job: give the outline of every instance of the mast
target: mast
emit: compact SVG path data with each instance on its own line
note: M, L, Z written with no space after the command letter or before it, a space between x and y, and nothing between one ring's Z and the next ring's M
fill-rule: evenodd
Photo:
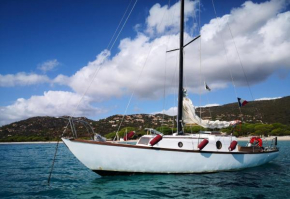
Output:
M179 51L180 49L179 58L179 79L178 98L178 106L177 123L177 129L178 135L183 135L182 126L182 116L183 98L183 54L184 30L184 0L181 0L180 13L180 42Z

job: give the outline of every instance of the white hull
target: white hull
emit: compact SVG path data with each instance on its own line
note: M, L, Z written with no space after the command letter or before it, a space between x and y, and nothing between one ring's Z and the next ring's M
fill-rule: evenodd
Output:
M73 154L88 168L102 175L117 173L197 173L201 173L222 171L235 170L258 166L266 163L277 157L279 153L278 151L253 153L226 152L187 150L181 150L156 148L132 146L117 144L95 142L77 141L63 138L64 142Z

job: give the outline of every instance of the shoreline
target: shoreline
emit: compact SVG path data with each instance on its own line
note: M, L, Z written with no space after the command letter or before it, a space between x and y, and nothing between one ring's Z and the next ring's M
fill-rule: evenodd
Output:
M0 142L0 145L11 144L55 144L58 142L56 141L38 141L34 142L28 141L30 142ZM269 141L270 141L274 138L277 137L278 141L290 141L290 136L272 136L268 137L265 137L261 138ZM239 137L238 136L237 141L249 141L251 137L253 137L254 136L250 136L246 137ZM139 140L129 140L129 142L136 142ZM59 141L59 143L63 143L63 141Z
M2 145L9 144L55 144L58 142L56 141L37 141L33 142L29 141L30 142L0 142L0 145L4 144ZM59 141L59 143L63 143L63 141Z

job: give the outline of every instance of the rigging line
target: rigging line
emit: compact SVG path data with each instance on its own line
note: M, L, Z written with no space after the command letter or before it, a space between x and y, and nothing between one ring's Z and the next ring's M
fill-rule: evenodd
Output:
M118 34L113 43L111 47L110 48L110 52L111 50L115 44L121 33L129 18L132 12L135 7L136 4L138 0L136 0L131 10L124 23Z
M77 110L79 106L85 95L90 88L97 75L102 67L102 65L99 65L94 72L94 73L89 85L81 97L81 98L78 103L72 115L72 116L69 117L72 118ZM120 34L122 31L125 25L133 10L138 0L136 0L135 3L132 8L125 22L124 23L124 24L118 35L110 49L110 52ZM100 63L104 63L103 62L108 55L108 51L100 62Z
M209 110L211 120L212 120L212 116L210 108L210 105L209 108L208 106ZM208 95L206 93L207 100L208 105L209 104Z
M91 86L93 82L96 77L102 66L100 65L99 65L94 72L93 76L88 87L87 87L85 91L82 95L79 101L78 102L77 106L75 107L73 112L71 116L68 117L72 119L80 104L87 92ZM102 63L107 56L106 55L100 63ZM69 120L66 126L67 128L70 123ZM63 135L65 131L64 131L62 135ZM74 130L72 129L71 129L72 131Z
M200 35L201 27L201 5L200 7L201 2L200 1L202 0L199 0L199 10L198 14L199 12L199 17L198 21L197 23L197 19L196 20L197 24L198 22L198 26L199 33Z
M178 85L173 86L172 88L173 92L173 106L176 107L177 107L177 100L176 102L178 90ZM175 65L174 72L172 78L172 82L176 82L176 85L177 83L177 81L176 81L177 77L175 76L177 76L177 72L176 72L178 68L178 57L177 55L179 54L176 54L175 59L176 63L175 61ZM174 127L175 121L174 122L175 118L175 117L173 114L172 119L173 117L173 121L172 134L173 134ZM176 114L177 117L177 112ZM177 109L175 110L177 111Z
M237 48L236 43L233 36L230 26L227 21L227 26L230 32L235 48L238 56L239 62L243 72L244 76L246 80L249 91L253 101L254 101L254 97L249 83L248 78L245 72L244 67L241 60L239 52ZM261 118L261 122L262 121L262 115L259 110L258 110L256 106L255 107L255 108L258 113L259 116L260 114ZM240 105L239 108L241 109ZM243 121L243 118L242 119Z
M230 77L231 77L232 85L233 85L236 98L238 97L236 88L234 78L232 72L231 67L229 67ZM229 63L228 57L227 55L225 43L223 37L223 35L221 35L222 45L223 43L223 48L225 53L226 59L228 66L230 66ZM217 15L216 8L215 10L214 0L212 0L213 10L214 8L215 17L218 18ZM238 105L240 114L242 114L242 111L240 107Z
M117 32L117 31L119 28L125 16L126 15L129 8L131 4L131 2L134 0L131 0L128 5L125 12L122 17L113 35L107 47L108 50L110 45L113 40L113 39L115 36Z
M84 97L87 92L91 86L98 73L102 67L102 65L99 65L97 69L96 69L92 78L89 85L81 97L81 98L78 103L72 115L71 117L70 115L71 119L74 115L76 111ZM138 0L136 0L135 3L132 8L126 20L123 25L121 30L120 30L118 35L111 47L109 51L111 51L111 50L119 36L123 29L125 25L133 10ZM103 60L99 63L102 63L105 59L108 56L104 56L106 57L103 57Z
M145 61L143 65L137 81L137 83L136 83L128 103L123 116L120 124L116 133L116 136L114 137L114 141L118 133L123 122L124 118L126 114L130 104L133 97L138 84L139 84L139 82L141 78L140 78L142 74L148 59L150 54L151 54L152 48L153 50L153 44L150 48L150 49L148 53ZM125 22L126 23L134 8L138 0L136 0L135 3L132 8ZM165 14L165 9L162 17L162 22L163 20L163 18ZM119 33L114 43L115 43L120 34L120 31ZM125 25L126 24L124 24L121 30L122 31Z
M199 23L197 21L196 10L194 6L194 8L192 17L193 19L193 26L190 32L191 36L192 37L193 37L195 29L195 24ZM197 36L199 34L197 31Z
M50 185L50 181L52 174L53 170L56 157L59 144L59 139L58 139L55 151L53 160L50 172L48 179L48 185Z
M130 104L133 97L134 91L131 95L131 96L125 110L125 113L124 113L121 121L119 126L118 127L116 134L116 135L113 140L114 142L115 140L115 138L119 137L117 136L121 127L122 123L123 125L124 118L126 114Z
M62 138L64 135L64 134L66 131L69 125L69 122L68 122L65 128L64 129L64 130L61 136Z
M163 131L163 126L165 115L165 108L166 100L165 102L166 90L166 79L167 71L166 72L167 65L167 53L165 53L165 60L164 75L164 83L163 98L163 119L161 125Z
M202 66L201 61L202 63L201 56L201 38L200 41L200 68ZM209 112L211 120L212 120L212 116L211 111L209 106L208 109L209 107ZM206 92L207 104L209 104L208 94ZM201 28L200 21L200 14L199 16L199 32ZM206 84L206 79L204 74L203 77L203 78ZM199 1L199 14L200 12L200 0ZM197 19L196 20L197 22Z
M249 83L248 78L245 72L244 67L241 60L239 52L237 48L236 43L233 36L230 26L227 21L227 26L230 32L235 48L238 56L239 62L242 68L243 73L246 80L249 91L253 101L254 101L254 99L252 91ZM261 118L261 122L262 121L262 115L259 110L258 110L256 106L255 107L255 108L258 113L259 116L260 114ZM241 107L239 105L239 107L241 111ZM243 118L242 119L243 121Z
M102 65L99 65L99 67L97 67L91 80L89 85L81 97L81 98L78 103L74 110L73 115L72 113L72 117L71 115L70 118L74 118L73 117L79 106L85 95L91 86L98 73L102 67ZM130 12L123 26L114 42L110 49L111 50L120 34L122 31L126 23L134 8L138 0L136 0L134 5L133 6L133 7ZM49 184L55 160L56 154L57 154L57 150L59 142L57 142L57 144L53 162L51 170L48 181L48 185ZM106 58L108 54L106 54L106 56L104 56L102 61L99 63L102 63L105 59ZM69 123L68 121L67 126L68 128ZM65 130L63 133L64 134Z
M72 116L69 116L69 119L71 118L72 119L79 106L81 102L88 90L91 86L97 74L101 67L100 65L95 71L95 72L92 79L91 80L90 84L89 85L81 97L81 98L78 103L73 112ZM48 180L48 185L50 182L50 180L52 173L54 165L55 159L56 156L59 143L59 139L56 146L56 150L55 152L53 161L51 169ZM64 131L63 132L62 136L63 136L67 128L70 123L69 121L68 122ZM104 60L103 58L102 62ZM71 129L72 131L74 130L72 129Z
M208 93L206 88L205 88L207 84L205 83L207 82L205 77L203 74L204 83L204 87L206 91L205 90L206 94L205 95L207 100L207 104L209 104L208 94L209 92ZM211 115L210 105L208 108L211 120L212 120L212 113ZM206 111L206 107L204 107L205 109Z
M148 53L145 61L143 65L137 80L137 82L133 88L133 91L130 98L126 108L120 124L118 128L118 131L116 133L117 135L123 122L124 118L126 114L130 104L133 97L138 84L139 84L139 82L141 78L140 78L142 74L148 59L150 54L151 54L152 48L153 50L153 45L152 45Z
M254 100L253 94L252 93L251 88L249 84L248 78L245 72L244 67L241 60L238 49L237 48L236 43L233 36L230 26L227 21L227 26L230 32L235 48L238 56L239 62L242 68L243 73L246 79L247 85L252 98Z
M205 97L206 95L207 104L209 105L210 104L209 101L208 95L210 94L207 94L211 91L208 92L206 88L206 84L207 86L206 82L207 82L205 78L205 76L203 76L204 78L204 86L206 91L204 92L206 92ZM210 108L210 106L206 107L205 105L204 108L206 111L207 109L208 108L211 120L213 120Z
M56 157L59 144L59 140L60 142L59 138L56 145L56 148L52 164L50 172L48 179L48 185L50 185L50 181L52 174L53 170ZM69 124L69 122L68 122L61 136L62 138L67 129Z
M92 78L91 79L89 86L87 87L85 91L82 95L80 100L79 101L76 107L75 108L73 113L72 116L69 117L72 118L77 110L81 102L90 88L96 77L98 73L102 67L102 65L99 65L95 71ZM105 59L107 56L106 56L104 58L103 56L103 60L99 63L102 63Z
M190 38L193 38L194 30L194 22L195 20L197 24L197 21L196 14L195 7L194 5L193 14L189 16L193 18L193 27L189 32L189 34L184 35L186 36L184 40L185 41L187 41L189 37ZM194 41L189 41L191 42L187 42L189 43L185 42L186 43L188 43L182 47L185 47L191 43L192 42ZM187 24L185 21L184 26L185 30L187 30ZM187 31L183 32L186 33L186 32ZM198 32L197 35L199 35Z
M162 110L163 114L162 112L163 116L163 119L161 123L161 128L163 131L163 126L165 114L165 110L166 102L165 98L166 94L166 78L167 70L166 72L167 64L167 53L165 53L165 61L164 76L164 86L163 90L164 88L163 93L163 112ZM170 35L169 34L166 44L166 52L167 52L169 40L170 39ZM168 9L170 9L170 0L168 0ZM162 21L161 19L162 23L165 15L165 10L162 17ZM172 21L172 16L171 19Z
M184 76L184 84L183 82L184 88L187 88L187 84L188 86L187 81L187 73L185 73ZM184 69L186 69L186 59L183 60ZM185 51L187 50L183 50L183 57L185 57L186 52Z
M201 108L201 83L202 85L201 80L202 73L201 69L202 65L201 65L202 63L201 58L202 60L201 49L202 45L201 44L201 40L200 38L199 42L200 40L199 45L200 43L199 48L199 67L200 71L198 72L200 72L199 79L199 97L200 113L200 124L201 122L201 111L202 113ZM200 6L201 2L200 4L200 0L199 1L199 33L201 30L201 21ZM201 130L201 125L200 128ZM199 135L200 137L200 132Z
M177 100L175 99L178 99L178 81L175 81L179 78L177 77L178 73L177 71L179 67L179 57L177 53L176 54L176 63L175 70L173 78L173 82L176 82L175 90L175 92L173 87L173 91L175 95L173 100L174 100L175 107L177 107ZM176 122L177 120L177 112L176 113ZM173 117L173 124L174 122L174 115ZM178 112L178 108L176 108L176 112L177 110ZM177 126L177 123L176 124Z

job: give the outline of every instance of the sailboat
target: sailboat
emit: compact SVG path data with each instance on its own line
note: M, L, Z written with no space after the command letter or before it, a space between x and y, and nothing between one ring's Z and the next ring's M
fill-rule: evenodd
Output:
M229 135L224 135L220 132L212 131L202 131L196 134L188 134L184 133L184 125L194 123L208 129L219 129L237 125L241 121L215 121L203 120L196 114L194 106L192 102L187 96L186 90L183 86L183 48L189 44L184 45L184 0L180 0L180 34L179 51L179 75L178 98L177 131L171 135L164 135L156 130L151 128L146 129L147 135L141 136L135 145L127 144L123 142L109 142L97 133L92 140L88 140L78 139L73 124L73 119L69 120L74 137L62 137L63 142L79 161L83 163L85 166L101 176L116 175L125 175L146 173L155 174L180 174L203 173L236 170L258 166L267 163L275 158L279 155L279 150L277 146L277 138L275 138L270 146L265 146L261 145L260 138L253 138L251 145L243 146L239 145L235 136ZM190 43L199 38L199 36L190 41ZM258 144L254 144L256 140Z

